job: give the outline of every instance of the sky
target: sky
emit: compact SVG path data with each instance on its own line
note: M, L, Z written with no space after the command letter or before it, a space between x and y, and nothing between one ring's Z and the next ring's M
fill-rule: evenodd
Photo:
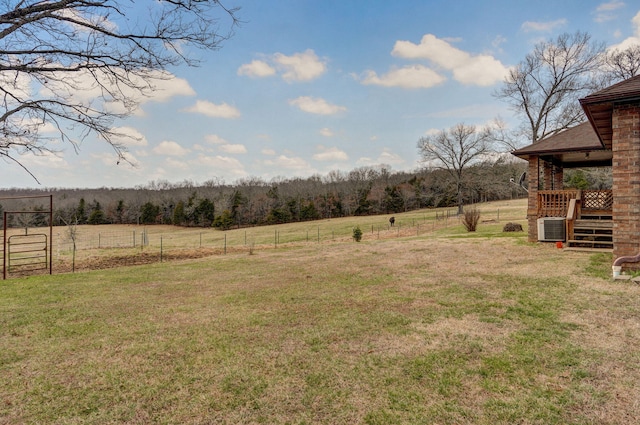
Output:
M348 172L356 168L384 166L392 171L412 171L421 167L417 141L422 137L461 123L483 127L499 116L510 126L518 126L517 118L504 101L492 96L501 86L508 69L524 59L537 43L565 33L586 32L611 48L640 42L640 1L541 0L533 1L517 0L233 0L223 4L242 7L238 13L242 23L217 52L195 52L202 65L169 69L173 78L163 83L129 118L114 123L119 131L136 137L127 141L129 163L120 162L110 146L91 136L82 142L77 153L71 145L55 147L62 152L37 157L25 155L19 158L40 182L14 164L0 161L0 188L130 188L156 181L204 183L210 181L229 184L252 178L271 181L316 175L324 177L332 171Z

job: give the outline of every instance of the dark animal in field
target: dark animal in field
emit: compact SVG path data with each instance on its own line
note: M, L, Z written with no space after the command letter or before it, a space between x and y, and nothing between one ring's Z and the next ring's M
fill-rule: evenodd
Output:
M390 217L389 220L390 226L393 227L395 222L395 217Z
M510 223L505 224L503 228L503 232L522 232L523 228L521 224L509 222Z

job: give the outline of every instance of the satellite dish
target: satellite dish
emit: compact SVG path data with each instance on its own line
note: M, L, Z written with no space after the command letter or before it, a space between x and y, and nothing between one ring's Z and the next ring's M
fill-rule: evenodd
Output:
M527 173L526 171L522 173L519 179L518 184L521 187L528 193L528 190L524 185L527 175Z

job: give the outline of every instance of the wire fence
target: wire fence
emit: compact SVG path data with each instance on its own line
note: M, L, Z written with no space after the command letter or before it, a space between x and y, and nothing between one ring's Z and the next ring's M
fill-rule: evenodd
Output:
M58 272L73 271L78 269L114 267L120 265L140 264L182 258L190 258L244 251L251 253L257 250L270 249L290 244L321 243L352 240L354 225L359 220L355 218L350 220L297 223L223 231L212 228L184 228L172 226L148 226L118 225L53 227L53 253L54 267ZM362 218L364 224L360 225L364 241L369 240L425 235L443 229L461 224L462 217L457 215L455 210L442 210L435 213L402 217L386 222L387 218ZM483 222L500 222L500 210L482 212ZM9 229L8 234L24 234L35 233L39 229Z
M104 230L96 231L87 226L77 229L73 235L65 228L54 228L54 249L61 254L73 250L74 246L77 251L128 248L151 249L187 249L214 248L221 249L254 246L275 246L293 243L329 242L352 237L352 228L334 227L310 224L303 229L297 228L290 228L286 225L272 227L272 233L267 232L262 228L256 227L223 231L210 228L179 228L167 229L167 226L137 226L129 230ZM460 224L460 218L454 215L438 217L434 220L410 220L390 225L373 224L361 227L366 239L375 239L422 234L455 225Z

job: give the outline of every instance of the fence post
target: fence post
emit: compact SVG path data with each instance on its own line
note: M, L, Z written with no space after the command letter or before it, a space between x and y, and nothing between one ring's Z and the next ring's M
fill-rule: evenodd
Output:
M161 234L160 239L160 261L162 264L163 260L163 238Z
M226 256L227 250L227 235L225 232L224 237L224 253Z

